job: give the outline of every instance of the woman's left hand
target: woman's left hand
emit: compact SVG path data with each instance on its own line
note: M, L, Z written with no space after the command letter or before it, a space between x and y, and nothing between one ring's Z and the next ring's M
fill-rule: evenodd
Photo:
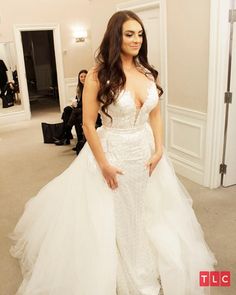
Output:
M149 169L149 177L151 176L158 163L162 157L163 153L163 150L161 149L157 151L150 159L146 165L147 169Z

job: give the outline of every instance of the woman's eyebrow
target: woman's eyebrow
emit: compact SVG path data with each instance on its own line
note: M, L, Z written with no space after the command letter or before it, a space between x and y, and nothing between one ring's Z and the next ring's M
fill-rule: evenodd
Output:
M124 32L128 32L135 33L135 31L131 30L127 30ZM139 33L144 32L142 31L144 30L140 30L140 31L137 32Z

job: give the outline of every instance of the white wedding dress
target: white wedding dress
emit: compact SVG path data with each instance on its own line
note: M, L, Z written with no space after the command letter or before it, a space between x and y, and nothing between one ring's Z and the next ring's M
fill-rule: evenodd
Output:
M97 131L107 158L111 164L123 170L124 174L118 176L119 187L114 191L109 189L101 173L88 144L86 144L80 154L66 170L41 189L39 193L26 204L24 213L11 236L15 241L10 254L20 259L23 276L23 281L17 294L25 295L159 295L161 285L164 295L192 295L209 294L209 289L199 286L199 272L205 270L213 270L213 266L217 261L204 240L204 235L191 206L193 201L176 177L170 161L165 153L150 178L145 165L153 152L154 144L152 132L148 122L149 112L158 104L158 96L155 84L150 81L145 102L139 111L136 107L134 99L129 91L122 91L114 104L110 105L108 110L114 121L102 114L103 125Z

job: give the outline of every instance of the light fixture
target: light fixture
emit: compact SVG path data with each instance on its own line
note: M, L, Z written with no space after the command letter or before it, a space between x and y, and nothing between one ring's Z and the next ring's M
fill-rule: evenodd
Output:
M75 41L78 42L85 42L86 37L87 39L87 35L88 35L86 30L81 28L81 29L76 30L75 35L74 33L75 39Z

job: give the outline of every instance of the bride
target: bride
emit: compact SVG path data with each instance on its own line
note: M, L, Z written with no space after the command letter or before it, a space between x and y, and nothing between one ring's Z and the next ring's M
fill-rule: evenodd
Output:
M87 75L83 96L83 128L87 142L80 154L66 170L41 189L39 193L26 204L24 213L11 236L14 241L11 251L13 256L19 258L23 276L23 281L16 294L25 295L157 295L163 292L167 295L192 295L209 294L209 288L199 287L199 271L212 271L216 260L204 240L204 235L193 211L191 198L178 180L162 145L162 130L159 97L163 92L157 81L158 72L148 63L146 34L142 23L138 16L130 11L122 11L114 14L110 19L97 56L96 65ZM95 125L98 112L101 113L103 125L96 130Z

